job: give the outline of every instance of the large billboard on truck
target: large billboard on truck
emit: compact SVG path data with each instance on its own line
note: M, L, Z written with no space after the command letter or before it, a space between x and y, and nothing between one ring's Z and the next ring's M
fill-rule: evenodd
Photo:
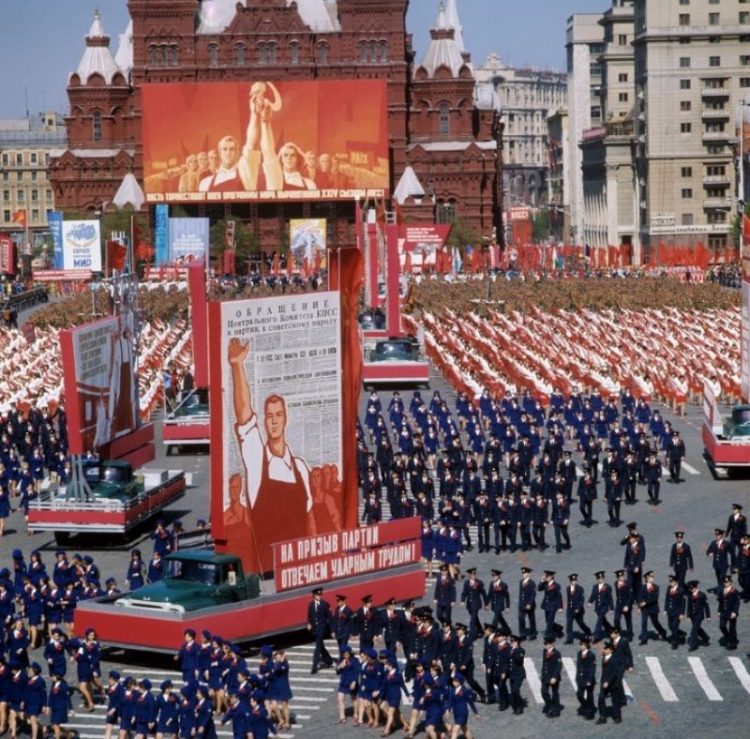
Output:
M386 82L381 80L278 82L259 80L249 82L183 83L149 84L142 86L144 187L148 203L186 203L299 200L328 200L386 196L389 185L388 111Z
M273 569L273 543L337 531L355 524L356 500L348 500L344 478L344 427L352 434L357 400L345 401L346 366L342 354L342 302L338 291L209 303L209 341L211 402L212 528L223 549L241 556L247 570L267 572Z

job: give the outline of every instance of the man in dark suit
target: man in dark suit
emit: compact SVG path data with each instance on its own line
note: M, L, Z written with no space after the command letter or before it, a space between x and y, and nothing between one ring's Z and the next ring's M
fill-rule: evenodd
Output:
M684 532L678 531L674 533L676 541L671 547L669 566L673 568L676 577L681 587L685 588L685 577L688 570L692 571L694 568L693 556L690 546L684 542Z
M669 575L669 585L665 593L664 609L667 616L671 644L673 651L678 648L680 640L680 622L684 616L685 610L685 597L684 590L675 575Z
M536 605L536 583L530 578L531 569L523 566L522 571L522 578L519 584L518 617L519 627L519 636L523 639L535 639L537 635L537 629L535 613Z
M503 614L505 610L510 608L510 599L508 585L501 579L502 571L493 569L491 572L492 578L488 588L487 599L486 603L492 611L493 615L493 620L492 625L493 631L499 627L509 633L511 631L505 619Z
M586 637L590 636L591 632L584 620L585 602L585 595L583 587L578 584L578 577L577 573L573 573L569 575L570 584L566 589L566 644L573 644L573 625L575 621Z
M555 647L555 638L548 635L544 640L544 648L542 660L541 679L541 691L544 703L543 713L549 718L559 717L561 710L559 695L559 689L562 671L562 657L560 653Z
M401 638L405 619L402 611L397 611L395 606L396 602L394 597L385 602L385 608L378 611L377 618L378 623L377 626L378 632L382 635L386 649L395 654L398 642Z
M563 610L563 600L560 585L554 580L555 572L546 570L543 578L537 587L538 591L543 593L541 607L545 615L545 637L555 639L558 630L562 631L555 621L556 613Z
M340 654L343 647L347 645L352 635L354 629L353 618L353 612L346 602L346 595L337 593L336 598L337 603L335 611L331 614L331 630L338 643Z
M612 642L605 642L603 648L600 689L598 700L599 719L597 721L598 725L607 723L607 717L611 715L615 723L622 723L621 713L623 686L623 667L622 662L614 657ZM607 708L606 701L609 697L611 701L611 709Z
M632 586L628 580L626 571L622 569L615 572L617 579L614 588L615 594L614 623L617 628L621 629L621 619L625 619L625 631L629 639L633 639L633 632L632 617L634 597Z
M315 640L315 646L312 663L311 674L317 674L321 661L325 667L332 667L333 659L325 647L324 640L328 635L331 623L331 613L329 603L322 599L323 588L316 588L312 591L313 599L308 606L307 623L307 628Z
M444 564L440 566L440 574L436 581L433 598L436 608L436 617L442 623L446 623L450 624L452 619L452 607L456 601L456 587L454 579L450 576L448 565Z
M641 630L639 642L642 646L648 642L649 633L647 628L649 618L662 640L667 641L667 632L661 624L658 617L659 613L659 586L654 583L654 575L652 571L648 571L644 576L644 580L637 598L639 607L641 611Z
M582 716L587 720L592 720L597 712L594 703L594 690L596 683L596 657L587 638L583 638L580 642L577 658L576 673L576 693L579 703L578 714Z
M680 476L682 460L685 456L685 445L678 431L674 431L671 439L668 444L666 452L670 477L669 481L675 483L681 482Z
M698 644L699 638L704 645L708 645L711 642L709 637L702 627L703 620L710 620L711 616L707 595L699 590L699 582L693 579L687 583L688 594L686 607L687 615L691 622L691 629L688 639L688 651L691 652L698 650Z
M736 649L738 645L737 628L737 623L740 605L740 599L739 594L734 586L730 575L726 575L723 579L723 587L720 592L719 597L719 615L720 619L719 624L722 637L719 641L720 645L731 651Z
M366 595L361 599L362 604L356 613L355 620L360 641L360 648L372 648L374 645L374 640L379 632L379 625L376 611L372 605L372 595Z
M598 581L592 588L591 594L588 601L589 605L594 607L597 618L593 636L594 642L600 641L607 635L611 627L607 618L608 614L614 607L614 603L612 593L612 589L605 581L605 571L600 571L594 574Z

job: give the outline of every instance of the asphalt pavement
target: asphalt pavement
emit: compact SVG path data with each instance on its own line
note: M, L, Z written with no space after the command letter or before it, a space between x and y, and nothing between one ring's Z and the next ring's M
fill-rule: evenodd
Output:
M564 658L565 671L560 693L564 709L561 717L552 721L542 714L538 680L542 650L541 639L526 643L528 679L522 690L530 705L521 717L498 712L494 706L479 705L480 719L470 719L475 737L532 737L552 730L557 737L613 736L635 731L655 736L747 736L750 691L750 605L743 604L739 618L740 649L730 653L720 646L717 616L706 625L712 644L689 655L684 645L674 652L666 642L651 641L643 648L634 642L635 669L626 676L630 700L620 725L597 726L576 716L577 703L572 680L577 647L558 644ZM645 487L638 488L638 504L623 507L623 521L635 521L647 544L646 568L654 570L663 595L669 572L668 561L674 530L683 530L695 556L695 571L688 576L700 580L702 588L712 587L715 579L705 550L713 536L713 527L724 526L735 501L750 511L750 476L716 480L703 460L700 433L702 412L699 406L689 406L687 416L680 419L661 409L685 440L687 453L680 485L663 482L660 506L647 506ZM502 569L511 589L510 625L515 627L517 586L522 565L533 567L535 580L546 569L556 570L558 582L565 586L568 572L577 572L587 595L595 581L594 572L603 568L613 582L612 572L622 566L624 525L616 530L606 525L606 507L600 496L593 515L601 524L586 530L573 514L570 530L573 549L556 555L554 549L500 554L469 552L463 556L462 567L476 566L486 584L492 568ZM292 708L297 722L280 737L336 738L357 735L376 735L374 730L337 724L336 697L337 678L332 670L309 675L312 647L303 632L278 639L276 643L287 647L291 666ZM210 457L205 453L166 457L157 433L158 455L152 466L186 470L192 482L184 497L172 505L166 515L168 520L180 519L188 530L209 513L208 471ZM155 684L166 676L179 681L175 663L169 655L108 650L103 670L115 669L138 678L148 676ZM0 541L0 558L9 564L12 548L21 548L26 555L37 547L50 568L56 546L51 537L26 535L20 513L14 512L6 524L6 534ZM68 551L93 554L104 578L111 575L123 584L131 546L79 548L73 542ZM84 739L103 737L104 713L100 706L93 714L75 712L70 725ZM440 377L433 376L429 392L438 388L453 408L454 395ZM152 552L147 535L131 545L140 547L146 560ZM460 605L454 609L454 620L466 622L468 615ZM424 604L431 604L433 581L428 580ZM257 648L247 649L249 664L256 662ZM218 733L222 738L232 736L227 726ZM480 665L481 643L476 644L476 662ZM379 393L386 406L391 390ZM401 390L407 405L412 391ZM715 597L710 596L712 615L716 612ZM634 628L640 627L639 613L634 615ZM585 621L593 627L593 616L589 611Z

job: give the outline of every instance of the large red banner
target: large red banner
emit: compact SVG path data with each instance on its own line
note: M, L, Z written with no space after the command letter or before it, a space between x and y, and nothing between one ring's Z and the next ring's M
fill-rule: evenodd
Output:
M0 235L0 273L11 275L15 275L16 269L16 250L14 241L8 236Z
M345 439L354 432L358 395L351 393L344 358L353 350L342 322L342 299L337 291L209 303L209 379L211 391L211 438L212 528L218 549L240 555L248 571L267 572L273 569L273 543L326 533L356 526L357 487L348 471L357 467Z
M104 319L60 332L60 336L70 452L76 455L93 451L135 430L139 422L137 388L133 350L134 342L134 329L132 313Z
M387 87L383 80L343 81L187 83L149 84L142 88L144 177L145 190L148 202L206 202L351 199L357 197L384 197L389 187L389 153L387 123Z

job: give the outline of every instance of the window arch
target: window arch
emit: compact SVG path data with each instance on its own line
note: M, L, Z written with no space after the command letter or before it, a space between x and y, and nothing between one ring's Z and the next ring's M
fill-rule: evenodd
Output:
M298 65L300 60L300 44L296 41L290 43L289 47L290 57L290 63L293 65Z
M368 45L366 41L363 40L358 43L358 55L359 63L364 64L368 63Z
M92 120L92 137L93 141L100 141L102 138L102 116L101 111L97 109L93 111Z
M245 66L246 62L246 48L244 44L237 44L235 47L235 62L237 66Z
M436 212L435 216L437 224L452 224L456 222L456 202L453 198L446 200L438 200L436 207Z
M160 52L159 47L153 44L149 47L150 57L150 63L153 67L159 64Z
M179 66L179 48L177 44L173 44L170 48L171 52L171 60L172 66Z
M329 58L329 46L325 43L321 43L316 47L317 53L317 60L319 64L328 64Z
M378 47L379 55L378 61L382 62L386 62L388 59L388 42L384 40L381 40Z
M219 49L217 44L212 44L208 45L209 65L212 67L217 67L219 59Z
M450 135L450 105L446 102L441 102L438 107L439 117L439 135Z

